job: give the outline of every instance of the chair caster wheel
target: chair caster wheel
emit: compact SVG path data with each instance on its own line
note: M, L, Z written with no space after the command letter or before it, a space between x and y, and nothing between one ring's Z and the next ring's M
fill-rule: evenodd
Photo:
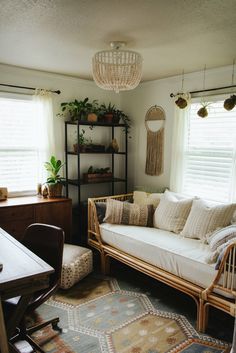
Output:
M56 323L52 323L52 326L53 330L57 331L61 333L62 333L62 328L58 326L58 325L57 321Z

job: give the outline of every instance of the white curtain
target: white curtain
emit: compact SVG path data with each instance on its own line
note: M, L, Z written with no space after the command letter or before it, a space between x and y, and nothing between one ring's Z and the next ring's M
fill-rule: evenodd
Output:
M56 150L55 147L54 126L54 122L52 97L52 93L45 90L41 90L37 89L33 98L35 105L35 111L37 126L37 131L36 131L39 150L38 155L38 174L39 178L38 182L42 183L46 181L47 175L44 166L44 162L50 159L51 155L55 155Z
M188 122L190 110L191 105L189 104L185 109L181 109L176 106L175 109L173 132L172 143L172 154L171 165L170 186L170 190L181 193L183 189L183 175L185 159L185 150L188 128Z

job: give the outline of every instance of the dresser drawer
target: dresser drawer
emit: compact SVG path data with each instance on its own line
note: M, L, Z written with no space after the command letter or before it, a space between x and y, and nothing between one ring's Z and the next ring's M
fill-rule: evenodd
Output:
M30 224L34 223L34 219L33 218L29 219L31 218L24 220L15 220L11 222L3 223L5 222L0 222L0 227L3 229L15 238L20 241L23 239L23 236L26 229Z
M34 218L34 207L30 205L26 205L28 206L9 207L4 208L0 209L0 225L5 222L7 221L11 221L14 222L15 220L32 219Z

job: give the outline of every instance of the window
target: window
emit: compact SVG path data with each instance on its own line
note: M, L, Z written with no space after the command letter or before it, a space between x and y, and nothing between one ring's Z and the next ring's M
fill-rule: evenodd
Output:
M10 196L14 196L30 194L35 194L38 180L38 137L37 130L38 124L35 119L37 119L35 112L34 103L31 96L13 97L5 97L1 95L0 98L0 185L8 188L9 194Z
M192 103L187 125L187 132L186 145L184 149L183 176L183 193L190 195L195 195L206 198L210 200L225 202L229 202L235 200L236 192L236 110L228 111L224 109L223 104L225 97L222 97L212 100L208 108L208 117L204 119L197 116L197 111L201 106L199 100Z

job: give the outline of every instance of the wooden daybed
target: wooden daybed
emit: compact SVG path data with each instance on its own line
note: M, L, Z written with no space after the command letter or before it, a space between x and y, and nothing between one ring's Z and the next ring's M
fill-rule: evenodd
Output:
M109 259L113 258L127 265L186 294L190 296L195 301L197 308L197 330L204 332L207 326L208 314L208 307L212 306L225 312L235 317L236 315L236 293L234 289L236 258L236 243L231 244L227 249L220 266L219 270L214 272L217 274L211 284L206 288L204 288L164 270L153 265L116 248L104 242L101 235L95 203L98 202L105 202L109 197L120 201L131 200L134 194L127 194L121 195L96 198L90 198L88 201L88 244L98 250L101 256L101 267L104 274L109 274ZM220 295L215 292L220 290Z

